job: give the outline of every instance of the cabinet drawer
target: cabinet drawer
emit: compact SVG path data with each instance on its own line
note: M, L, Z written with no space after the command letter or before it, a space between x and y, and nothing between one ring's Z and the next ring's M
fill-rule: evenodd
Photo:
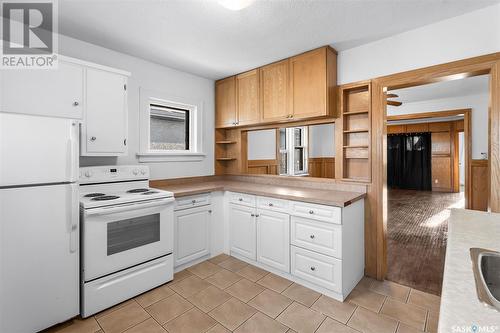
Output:
M190 196L185 197L181 197L176 199L176 205L175 210L178 210L188 208L196 207L210 204L211 202L210 198L210 194L204 194L200 195Z
M290 203L291 214L296 216L300 216L323 221L337 224L341 224L341 208L336 207L300 202L292 201Z
M336 292L342 292L341 278L342 274L341 260L313 252L293 246L291 246L291 271L292 275Z
M254 195L252 195L241 193L229 192L229 202L232 203L248 206L253 207L255 207L256 203L256 199Z
M265 197L259 197L261 196L257 197L257 208L265 209L282 212L287 212L288 210L289 205L289 201L281 199Z
M318 252L341 259L342 257L341 249L342 235L342 226L330 223L327 223L301 217L291 216L291 243L294 245Z

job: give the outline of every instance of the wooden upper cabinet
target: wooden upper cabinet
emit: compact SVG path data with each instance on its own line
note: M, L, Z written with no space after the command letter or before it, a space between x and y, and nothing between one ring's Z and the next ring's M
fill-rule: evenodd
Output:
M262 122L268 122L286 120L291 113L288 106L289 66L289 60L287 59L263 67L260 69L261 93L261 100Z
M232 77L217 81L215 84L215 91L216 113L216 127L228 127L236 125L237 120L236 103L236 79L233 75Z
M237 106L237 119L236 121L237 125L247 125L259 123L261 117L260 112L259 93L260 89L259 80L260 82L259 73L259 69L255 69L248 72L243 73L236 76Z
M329 47L323 47L302 54L255 69L241 74L217 81L215 86L216 92L216 127L221 128L277 122L281 122L324 117L336 117L337 61L336 51Z
M336 70L336 53L331 47L322 47L290 58L290 109L293 119L299 119L317 117L332 116L336 116L336 100L335 95L337 75Z

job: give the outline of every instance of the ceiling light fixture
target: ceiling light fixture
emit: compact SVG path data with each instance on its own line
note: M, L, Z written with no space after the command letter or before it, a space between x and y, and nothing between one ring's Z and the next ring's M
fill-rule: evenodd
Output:
M218 3L224 7L230 10L236 11L241 10L251 5L255 0L218 0Z

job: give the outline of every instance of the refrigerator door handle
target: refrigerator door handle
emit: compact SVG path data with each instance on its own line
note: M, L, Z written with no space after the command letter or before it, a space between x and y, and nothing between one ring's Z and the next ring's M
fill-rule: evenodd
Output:
M78 188L78 184L73 183L69 185L70 188L68 193L69 199L68 197L68 202L70 206L68 213L69 228L70 244L70 253L75 253L77 249L78 236L79 216Z
M71 120L70 135L68 142L68 147L67 164L69 180L72 182L77 181L78 175L78 139L79 123L75 120Z

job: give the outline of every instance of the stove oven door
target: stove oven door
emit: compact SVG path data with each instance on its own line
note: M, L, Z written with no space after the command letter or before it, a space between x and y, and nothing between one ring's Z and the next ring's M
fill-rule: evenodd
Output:
M83 238L83 273L84 281L87 282L104 276L145 262L172 253L173 249L173 208L174 198L166 198L144 202L87 209L83 212L82 234Z

